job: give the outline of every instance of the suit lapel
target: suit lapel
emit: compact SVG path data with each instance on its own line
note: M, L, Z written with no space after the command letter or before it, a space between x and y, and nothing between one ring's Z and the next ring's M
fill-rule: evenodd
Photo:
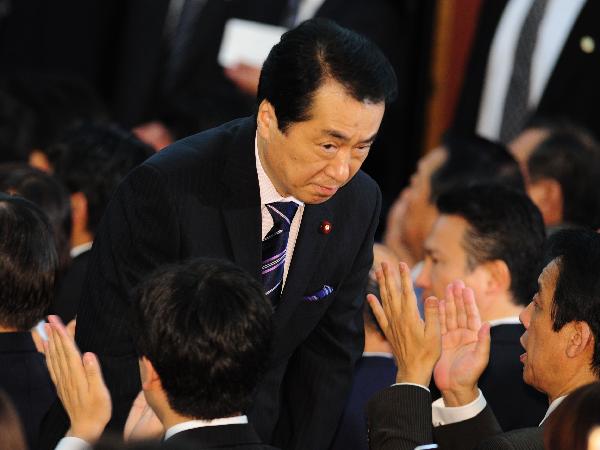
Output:
M260 197L254 152L255 120L248 119L233 139L228 150L229 157L223 173L222 184L224 195L222 210L224 221L230 240L234 262L243 268L260 281L261 251L261 226Z
M321 223L326 220L332 223L334 227L332 232L335 232L335 219L329 207L326 203L317 205L306 205L288 274L277 312L278 320L284 321L290 317L302 299L302 294L305 293L306 287L313 274L318 268L322 252L329 238L329 234L323 234L320 230Z

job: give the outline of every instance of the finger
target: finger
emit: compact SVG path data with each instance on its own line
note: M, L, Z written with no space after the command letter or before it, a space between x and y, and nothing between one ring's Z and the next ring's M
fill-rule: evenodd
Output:
M448 332L449 331L457 330L456 310L454 299L453 286L451 283L446 289L445 309L446 317L446 324Z
M428 297L424 303L424 311L425 327L424 332L426 340L432 347L431 350L435 350L439 354L441 351L441 330L439 316L439 300L435 297Z
M381 304L383 310L386 317L388 321L392 319L392 314L388 298L389 298L385 282L385 278L383 272L383 268L376 270L376 276L378 283L380 292Z
M387 338L388 321L385 314L384 310L376 296L372 294L367 294L367 300L369 305L379 325L386 335Z
M481 327L478 332L478 339L474 350L478 360L481 362L484 368L486 367L489 360L490 346L491 342L490 329L490 324L486 321Z
M52 358L53 360L54 355L50 347L51 331L50 325L46 324L45 329L48 339L43 343L45 352L44 353L47 366L52 382L56 387L57 381L56 376L54 370L53 363Z
M403 303L402 308L405 313L414 316L419 316L417 305L417 300L414 291L410 270L407 264L402 261L399 265L401 283L402 295L402 299Z
M88 383L88 387L90 391L95 392L103 391L106 387L103 377L100 364L98 359L95 354L90 352L86 352L83 356L83 362L85 373Z
M398 272L398 269L383 261L382 265L386 288L388 296L388 301L392 316L389 320L394 320L397 318L401 317L403 308L400 291L400 276Z
M481 319L479 311L476 302L473 290L469 288L465 288L463 292L463 297L467 318L467 325L470 330L475 331L479 330L481 327Z
M453 284L454 302L456 310L456 318L458 327L463 329L467 327L467 316L463 300L463 295L464 283L456 280Z
M439 314L440 330L442 335L444 335L448 332L446 322L446 311L445 300L440 300L439 303Z

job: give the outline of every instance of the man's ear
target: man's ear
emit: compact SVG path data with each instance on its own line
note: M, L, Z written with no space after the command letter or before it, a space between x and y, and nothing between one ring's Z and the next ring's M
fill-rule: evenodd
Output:
M257 130L260 137L266 141L269 141L270 134L273 130L278 128L278 124L277 119L273 105L269 101L265 99L260 104L258 108L257 119Z
M489 294L495 294L507 292L510 290L511 282L511 276L510 271L506 263L502 260L494 260L484 263L484 267L489 275L486 288Z
M558 181L550 178L544 178L531 182L527 188L528 195L540 210L542 214L545 224L550 225L554 225L562 223L563 219L563 198L562 189Z
M142 356L139 362L140 368L140 374L141 378L142 388L145 391L159 390L162 389L162 384L159 376L150 360L149 360L144 356Z
M74 230L86 230L88 222L88 205L86 196L81 192L76 192L70 195L72 221Z
M583 321L573 321L566 325L568 334L568 341L566 351L567 356L571 358L577 357L589 349L590 349L593 354L594 348L594 337L588 324Z

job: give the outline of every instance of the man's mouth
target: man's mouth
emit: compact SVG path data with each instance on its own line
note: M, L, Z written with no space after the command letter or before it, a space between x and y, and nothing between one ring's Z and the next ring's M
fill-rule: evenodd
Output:
M522 354L521 354L519 358L520 358L520 362L523 364L524 364L527 357L527 352L526 352Z

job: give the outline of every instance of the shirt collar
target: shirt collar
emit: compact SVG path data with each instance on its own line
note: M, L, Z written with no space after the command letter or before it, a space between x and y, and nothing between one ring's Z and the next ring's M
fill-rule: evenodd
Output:
M548 409L544 417L540 423L540 427L548 417L560 404L566 397L566 395L557 398L550 404Z
M292 201L301 206L305 205L301 201L292 196L282 197L277 191L272 182L264 170L258 153L257 138L255 135L255 150L256 168L258 176L260 194L261 206L269 203L278 202L287 202Z
M521 323L518 317L514 316L515 317L507 317L498 319L490 320L489 323L491 327L501 325L505 325L509 324L510 325L519 324Z
M70 254L71 258L74 258L87 251L91 249L93 242L91 241L86 243L78 245L72 248L71 247Z
M210 420L192 420L180 423L173 426L166 430L165 439L166 440L178 433L196 428L227 425L242 424L248 424L247 416L242 415L228 418L221 418Z

